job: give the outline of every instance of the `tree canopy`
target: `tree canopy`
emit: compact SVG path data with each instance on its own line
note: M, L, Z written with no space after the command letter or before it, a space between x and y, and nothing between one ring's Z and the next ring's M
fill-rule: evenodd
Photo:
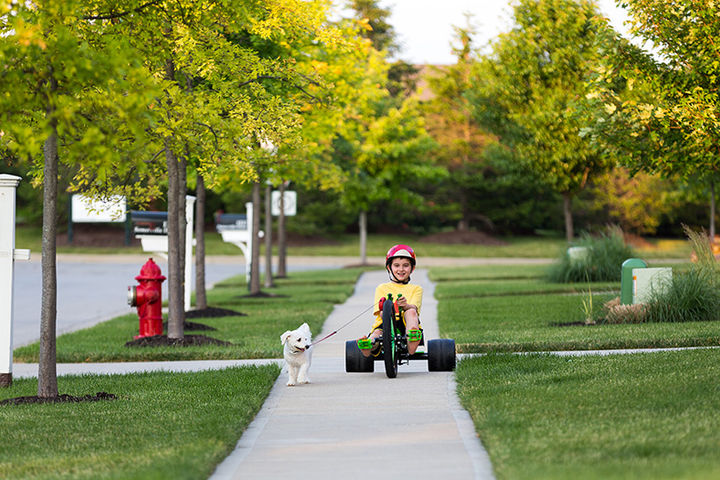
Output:
M570 202L573 196L584 187L589 177L608 168L608 161L592 143L579 135L584 124L578 113L578 103L582 102L587 92L586 79L600 58L599 40L606 25L593 2L589 0L520 0L514 8L515 27L509 32L501 35L492 44L492 52L478 62L473 80L476 90L470 94L476 109L476 117L483 126L496 135L502 143L512 147L517 160L564 197L566 235L569 241L574 237Z

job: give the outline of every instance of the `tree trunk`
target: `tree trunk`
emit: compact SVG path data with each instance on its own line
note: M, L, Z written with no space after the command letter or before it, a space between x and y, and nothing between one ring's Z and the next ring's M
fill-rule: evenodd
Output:
M58 178L58 145L57 122L52 118L54 107L48 107L47 114L50 119L51 132L44 145L43 212L42 243L42 293L38 380L38 396L42 398L58 397L56 358L57 279L56 260L56 241L57 227L56 222ZM51 81L51 89L56 90L58 85L55 81Z
M285 209L284 199L285 187L285 182L281 182L279 187L280 197L278 223L278 255L277 278L287 278L286 246L285 217L284 209Z
M360 251L361 265L367 265L367 212L361 210L359 220L360 242Z
M180 235L184 235L184 218L180 222L180 216L184 211L185 206L184 190L181 191L181 182L180 165L173 149L174 147L172 137L165 137L164 142L168 180L168 276L168 337L172 339L184 339L184 293L183 289L184 269L183 259L184 255L183 242L179 241ZM167 60L165 68L165 78L171 81L175 80L175 66L173 60Z
M714 180L710 180L710 212L709 233L709 237L711 242L713 242L715 238L715 217L716 213L715 212L716 208L715 195Z
M260 260L259 249L259 244L260 240L259 236L260 224L260 206L261 202L260 195L260 186L259 182L254 182L252 188L252 199L253 211L251 233L252 237L251 260L250 285L250 295L256 295L260 293L259 258Z
M186 235L187 227L187 203L186 199L187 195L187 156L181 155L178 159L178 190L177 194L178 208L178 235L177 239L178 245L180 276L180 289L182 301L182 306L181 308L183 321L182 325L184 329L186 301L185 303L186 271L186 263L192 260L186 258L186 247L187 239Z
M196 308L199 310L207 308L207 301L205 271L205 250L204 227L204 221L206 197L206 192L204 182L204 177L198 172L197 177L195 215L195 233L196 243L195 250L196 284Z
M573 222L571 205L572 201L572 195L569 193L563 193L563 209L565 225L566 239L568 243L572 242L574 238Z
M264 287L269 288L274 287L272 276L272 211L271 200L272 186L267 183L265 194L265 261L265 272Z
M183 325L184 321L184 293L182 287L182 280L184 273L182 267L180 254L182 250L178 239L181 231L179 219L180 206L178 201L179 195L179 164L172 149L172 142L168 137L165 141L165 148L168 177L168 297L168 337L174 339L184 339Z

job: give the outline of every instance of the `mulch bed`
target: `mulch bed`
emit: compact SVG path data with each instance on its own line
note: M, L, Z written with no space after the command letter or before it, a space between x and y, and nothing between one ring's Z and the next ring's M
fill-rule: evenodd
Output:
M183 325L183 331L213 331L217 329L208 325L203 324L194 322L189 322L185 321ZM167 331L167 322L163 322L163 329Z
M216 307L208 307L203 309L186 311L184 316L187 318L217 318L229 316L247 316L247 314L227 309Z
M259 293L252 294L248 294L235 297L236 298L285 298L289 297L287 295L277 294L272 294L264 292L257 292Z
M171 339L166 335L157 335L153 336L140 338L124 343L126 347L148 347L171 346L175 346L182 347L187 346L210 345L229 346L233 345L232 343L216 339L202 335L186 335L181 339Z
M66 394L61 394L55 397L24 396L12 398L0 401L0 405L40 404L47 403L67 403L90 402L112 400L116 400L118 396L104 392L99 392L94 395L86 395L79 397Z

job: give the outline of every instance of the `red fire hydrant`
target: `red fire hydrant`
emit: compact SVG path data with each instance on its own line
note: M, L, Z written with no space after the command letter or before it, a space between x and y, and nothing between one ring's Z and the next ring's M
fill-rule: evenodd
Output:
M161 270L151 257L142 267L139 275L134 278L141 284L139 286L128 286L128 304L131 306L137 306L139 319L139 335L134 336L135 339L163 334L162 318L162 291L161 286L166 277L161 274Z

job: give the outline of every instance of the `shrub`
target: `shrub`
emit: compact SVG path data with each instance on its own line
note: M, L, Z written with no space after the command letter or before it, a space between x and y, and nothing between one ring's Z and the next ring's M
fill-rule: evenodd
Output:
M583 234L575 246L586 247L588 256L580 259L571 259L567 251L563 253L559 261L550 268L548 280L560 283L606 281L620 281L622 263L627 259L634 256L633 249L625 243L622 230L618 227L612 225L599 235Z

